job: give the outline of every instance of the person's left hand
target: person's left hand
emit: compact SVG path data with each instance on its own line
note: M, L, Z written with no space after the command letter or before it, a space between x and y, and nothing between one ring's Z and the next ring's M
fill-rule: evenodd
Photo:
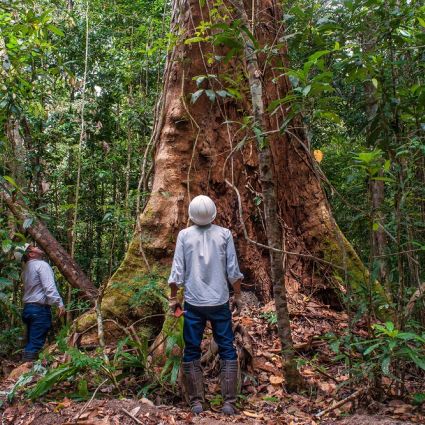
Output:
M233 305L235 309L235 313L236 315L240 315L243 306L243 302L241 297L241 293L235 293L234 296Z
M170 297L168 301L169 309L170 313L174 315L176 311L177 308L180 308L181 310L181 305L177 298L178 297Z
M66 312L65 307L63 306L59 306L58 309L58 317L62 317L65 316Z

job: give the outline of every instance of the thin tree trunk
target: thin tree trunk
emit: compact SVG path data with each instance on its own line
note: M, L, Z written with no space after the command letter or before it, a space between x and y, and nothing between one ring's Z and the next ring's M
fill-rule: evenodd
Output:
M77 161L77 179L75 188L74 205L72 224L72 234L70 254L74 258L75 252L76 229L78 214L78 209L81 180L81 173L82 147L86 136L85 129L85 119L84 115L85 109L85 101L87 77L88 63L89 39L89 4L87 0L86 6L85 27L85 56L83 80L82 92L81 123L78 152Z
M263 89L256 51L253 42L246 32L242 32L244 44L245 59L250 89L253 114L253 128L256 135L259 152L259 170L263 199L267 239L269 247L271 275L272 284L278 322L278 330L282 351L282 362L286 385L289 390L297 390L302 383L301 377L297 369L290 325L286 288L284 282L284 277L282 249L282 236L283 230L279 222L279 215L277 198L276 179L270 146L265 135L267 126L264 114ZM234 0L233 2L237 10L244 27L249 28L249 22L245 6L241 0Z
M378 280L385 286L387 293L390 298L392 292L388 282L388 278L387 265L385 257L385 251L387 244L386 236L384 226L384 214L382 210L385 198L384 193L384 181L371 179L370 184L371 210L371 220L373 224L378 224L377 228L372 229L372 236L371 257L374 262L378 262ZM380 173L378 177L382 177L382 173Z
M85 27L85 57L83 79L82 94L81 117L81 124L77 160L77 178L75 186L74 203L70 233L68 234L70 247L70 254L72 258L75 258L76 230L78 214L79 200L81 180L82 156L82 149L86 134L85 133L85 120L84 116L85 108L86 84L87 80L88 58L89 42L89 4L87 0L86 6ZM67 294L67 305L72 301L72 291L69 286ZM68 312L66 317L67 323L70 323L72 316L71 312ZM68 4L71 11L72 9L72 4ZM73 91L71 95L71 99L73 95ZM70 153L70 158L73 156Z
M72 187L72 179L71 170L73 170L74 162L74 156L72 151L70 148L68 155L68 159L67 170L65 176L65 182L68 189L67 204L70 205L74 205L75 209L75 192L69 189ZM68 208L66 212L66 231L67 245L68 253L69 251L73 257L74 245L73 218L73 208ZM67 291L66 304L69 305L72 301L72 288L69 284ZM72 320L72 313L69 308L66 315L66 323L70 324ZM71 93L71 101L73 96L73 90Z

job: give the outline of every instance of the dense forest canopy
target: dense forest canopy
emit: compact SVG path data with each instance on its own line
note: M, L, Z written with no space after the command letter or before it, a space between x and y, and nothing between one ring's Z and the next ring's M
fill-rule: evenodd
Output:
M171 204L187 206L189 197L210 189L216 196L222 223L234 230L248 278L244 289L267 303L274 296L268 279L269 253L244 240L244 231L258 243L271 245L265 230L264 201L256 159L244 163L250 143L257 143L258 153L270 144L281 173L279 210L286 224L289 269L283 271L289 292L294 285L334 309L347 311L349 324L345 335L327 336L338 357L350 369L350 380L375 379L383 373L399 383L410 364L423 376L425 365L424 341L425 179L425 7L421 1L393 0L292 0L247 2L248 15L237 15L239 1L198 0L189 24L184 19L189 2L157 0L0 1L0 190L24 205L29 214L23 222L15 218L3 199L0 203L0 358L18 352L22 341L20 264L14 259L14 251L29 239L27 231L35 219L41 219L60 244L69 252L97 288L105 288L108 281L114 284L127 272L138 243L146 245L146 252L138 251L139 268L147 266L143 289L131 297L131 311L143 311L143 296L163 300L163 282L170 265L158 253L169 259L178 226L186 227L186 212L175 212ZM291 212L306 205L310 190L319 198L318 209L329 205L343 239L322 241L323 233L309 233L296 221L301 217L310 223L306 212ZM229 170L228 153L208 144L214 139L218 147L225 131L232 132L232 168L242 199L248 231L241 226L237 196L218 176L218 171L205 159L213 151L221 168ZM81 315L90 316L90 303L57 272L56 277L68 311L66 326ZM181 161L157 162L171 129L194 144L194 151L181 147ZM299 179L305 178L305 192L299 191L300 201L285 194L285 190L296 191L284 173L292 155L299 160ZM266 123L277 123L273 129L257 119L249 87L255 77L262 83ZM245 46L252 45L262 72L250 75ZM165 365L174 381L180 363L166 351L171 360ZM186 179L187 186L167 182L167 173ZM327 284L315 288L319 271ZM354 329L360 322L366 326L366 336ZM160 245L146 236L146 229L151 229ZM215 118L214 137L205 131ZM160 196L154 179L163 176ZM146 333L147 342L153 337L156 324ZM291 152L291 146L299 141L302 147ZM197 145L198 135L210 141ZM109 296L115 285L109 285L105 297ZM162 304L150 313L160 314ZM308 179L309 169L317 179ZM182 198L173 189L179 185ZM397 332L406 332L397 341ZM361 352L363 364L356 362Z

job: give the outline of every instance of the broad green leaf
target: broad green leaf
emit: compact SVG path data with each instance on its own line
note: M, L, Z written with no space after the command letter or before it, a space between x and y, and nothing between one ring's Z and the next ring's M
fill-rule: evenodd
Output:
M329 53L331 51L327 50L320 50L322 51L318 51L309 56L308 60L312 62L314 62L321 57Z
M270 103L267 108L268 112L272 112L280 105L295 101L295 100L301 98L299 97L301 96L292 94L293 95L288 95L283 98L276 99L271 102Z
M401 35L407 38L411 38L412 36L412 35L409 31L399 28L398 30Z
M79 379L81 380L78 380L78 389L77 391L79 396L85 399L88 398L89 395L88 386L87 380L83 379Z
M389 370L391 362L391 358L388 356L387 356L382 360L381 367L382 371L384 375L389 376L390 374L390 370Z
M12 246L12 241L8 239L4 239L2 242L2 250L4 253L8 253L10 250Z
M194 93L192 93L191 99L191 103L194 104L202 94L204 91L205 90L201 89L199 90Z
M377 88L378 88L378 82L376 78L372 78L372 80L371 80L374 87Z
M423 355L421 356L413 351L413 349L410 349L409 351L409 355L411 359L415 364L417 366L423 370L425 370L425 358Z
M205 41L206 41L206 38L204 37L196 36L198 37L193 37L185 40L184 44L191 44L200 42Z
M376 349L378 347L382 344L380 343L381 342L377 343L367 348L363 353L364 356L366 356Z
M240 91L234 88L227 88L227 90L231 96L233 96L235 98L240 100L242 97Z
M333 122L337 124L341 124L342 122L341 118L336 113L329 111L323 111L319 110L315 112L315 117L322 118Z
M213 102L216 100L216 95L214 91L210 89L206 89L208 90L205 90L205 92L210 101Z
M303 88L302 92L303 96L307 96L311 89L311 85L307 85L307 86Z
M203 83L202 82L208 77L204 75L201 76L195 77L194 78L198 87L201 87L199 86Z
M220 90L216 91L216 94L224 98L228 96L231 97L233 96L228 92L225 90Z
M57 35L61 37L63 37L65 35L63 31L54 25L50 24L47 25L48 30Z
M248 36L252 42L256 50L257 49L259 48L258 42L255 38L253 34L251 32L246 26L242 25L241 28Z
M394 331L395 327L393 322L389 321L388 320L385 324L386 328L391 332Z
M0 284L4 287L9 287L13 285L13 282L10 280L6 278L2 277L0 277Z
M386 177L375 177L371 178L371 180L380 181L388 182L390 183L395 182L395 179L394 178Z
M400 339L407 341L412 340L417 340L422 342L425 343L425 339L424 341L420 336L415 334L416 333L408 332L400 332L399 334L398 332L397 338Z
M386 160L384 164L384 169L385 171L389 171L390 170L391 162L390 160Z
M4 180L5 180L17 189L19 189L19 188L16 182L11 176L5 175L3 176Z
M33 218L31 217L27 218L26 218L23 223L23 229L25 230L29 228L32 224L33 222Z
M417 393L413 395L413 400L414 404L421 404L425 403L425 393ZM423 25L424 26L425 28L425 25Z
M180 362L181 364L180 357L174 356L174 360L170 378L170 381L172 385L176 384L177 381L180 368Z

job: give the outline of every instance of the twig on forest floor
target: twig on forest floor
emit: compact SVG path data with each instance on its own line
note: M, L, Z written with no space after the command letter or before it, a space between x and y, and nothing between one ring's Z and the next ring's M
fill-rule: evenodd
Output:
M316 418L320 418L325 415L331 412L345 404L353 400L357 399L357 398L368 390L368 387L366 387L358 390L354 392L354 393L342 400L341 400L334 405L320 412L315 415Z
M126 409L122 408L121 411L125 414L131 418L138 424L144 425L143 424L143 423L128 411Z
M75 422L79 421L78 420L84 412L90 405L93 401L98 391L109 379L110 378L106 378L105 380L100 383L93 393L90 399L83 407L75 417L74 417L72 421Z
M337 384L339 384L339 380L332 376L328 373L321 369L320 368L320 367L312 365L313 369L314 370L331 380Z

